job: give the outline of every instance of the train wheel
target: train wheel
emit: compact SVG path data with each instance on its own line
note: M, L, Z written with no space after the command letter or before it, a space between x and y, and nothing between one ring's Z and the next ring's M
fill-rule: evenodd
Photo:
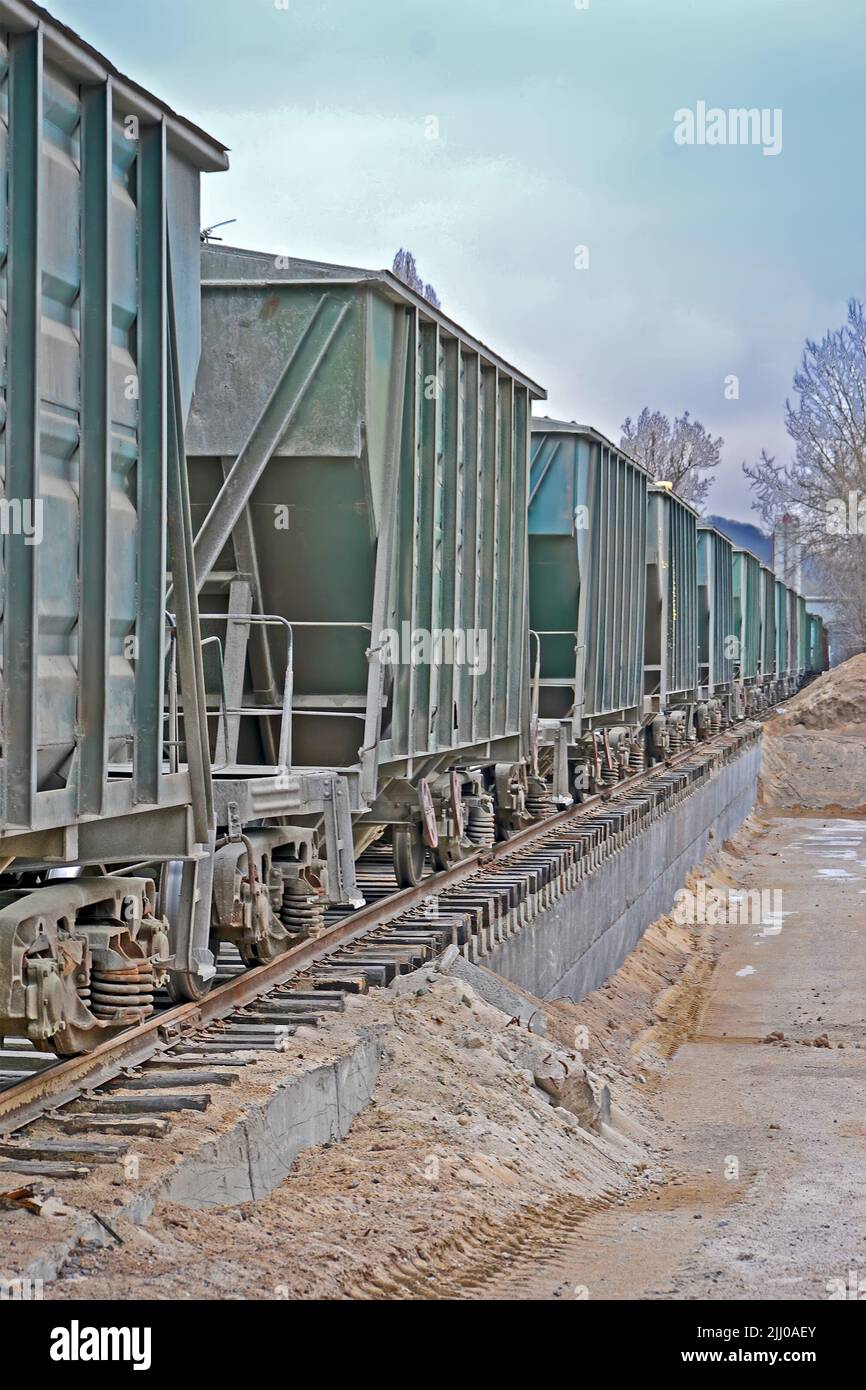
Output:
M173 970L168 973L166 989L172 1004L182 1004L188 1002L198 1002L208 993L213 983L213 979L203 981L200 976L189 971L183 970Z
M426 848L421 827L418 823L407 826L395 826L392 831L392 845L394 872L399 885L404 888L413 887L420 882L423 875L426 859Z
M180 925L186 913L194 911L195 868L183 861L175 860L163 864L160 900L161 910L171 925L173 943L176 942ZM199 1001L208 993L214 983L214 975L204 979L192 970L182 968L169 970L166 982L166 990L173 1005ZM207 889L207 901L210 901L210 885Z

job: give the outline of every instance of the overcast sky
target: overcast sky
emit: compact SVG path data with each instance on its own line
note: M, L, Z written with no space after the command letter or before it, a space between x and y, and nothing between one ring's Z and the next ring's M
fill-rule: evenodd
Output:
M169 0L167 0L47 0L47 7L131 75L231 147L232 171L204 178L204 221L238 218L226 237L239 245L359 265L389 266L398 246L410 247L448 313L548 389L547 413L594 424L617 439L622 420L646 404L672 414L688 409L727 442L708 510L755 520L739 463L764 448L788 456L782 409L804 341L842 323L848 296L863 296L866 187L866 4L859 0L595 0L451 0ZM678 145L673 113L702 101L709 107L782 109L782 152L765 156L760 146ZM739 377L739 400L725 399L725 379ZM575 247L587 246L589 268L575 269Z

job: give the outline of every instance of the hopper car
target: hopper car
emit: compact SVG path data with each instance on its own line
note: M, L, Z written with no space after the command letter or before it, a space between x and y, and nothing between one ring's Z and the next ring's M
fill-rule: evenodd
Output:
M733 554L734 613L736 647L735 674L739 683L743 714L750 717L760 709L762 634L761 566L757 557L745 549L736 547Z
M320 769L337 772L348 792L356 853L387 834L399 883L417 884L429 849L440 867L522 823L541 789L528 781L529 721L526 522L531 406L543 390L392 275L229 248L206 247L202 255L203 355L186 441L196 541L196 584L206 627L225 641L225 693L231 721L216 786L252 767L264 771L274 760L272 675L279 689L289 668L293 693L287 705L293 775L315 777ZM246 616L251 609L274 621L255 635ZM315 817L300 799L299 811L315 831Z
M3 599L0 647L3 680L0 947L0 1034L17 1033L62 1052L82 1051L152 1009L154 989L163 980L181 981L207 965L175 931L162 866L173 862L189 916L212 827L211 776L206 752L195 596L187 579L193 543L183 505L182 431L200 353L199 184L201 173L227 168L225 147L153 97L37 6L3 1L0 5L3 179L2 318ZM186 703L187 749L182 763L171 737L169 666ZM167 561L176 580L171 635L167 637Z
M699 601L699 683L700 687L699 726L705 726L710 734L717 733L734 718L735 680L734 643L733 545L728 537L712 526L700 524L697 529Z
M797 676L798 684L802 683L809 669L809 624L805 598L798 594L796 599L797 615Z
M699 607L697 513L666 484L653 484L648 493L647 540L646 560L647 572L644 665L644 696L654 716L648 727L649 753L651 762L677 752L696 738L699 697Z
M648 474L594 428L538 417L533 421L528 523L529 535L530 655L540 771L548 777L555 802L566 803L577 793L594 793L626 773L640 770L645 765L643 681Z
M829 667L827 632L822 617L810 611L807 615L808 627L808 656L807 675L819 675Z
M775 647L776 654L775 667L776 693L778 699L785 699L790 692L790 649L788 632L789 628L789 611L787 586L778 577L775 581L775 632L776 636Z
M770 568L762 564L760 570L760 664L759 668L761 696L764 705L770 705L776 702L776 632L775 575Z
M787 623L786 627L788 648L786 661L787 683L787 695L792 694L797 690L800 678L800 612L797 591L786 584L785 589L785 602L787 614Z

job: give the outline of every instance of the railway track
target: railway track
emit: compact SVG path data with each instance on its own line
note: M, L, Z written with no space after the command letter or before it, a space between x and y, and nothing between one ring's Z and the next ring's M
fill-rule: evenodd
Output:
M431 874L415 888L397 890L389 860L374 848L359 860L359 878L368 903L352 913L328 912L321 936L302 942L265 965L249 970L225 947L218 963L218 984L199 1002L161 1008L150 1018L87 1054L57 1061L14 1041L0 1050L0 1172L59 1177L86 1177L95 1163L119 1161L126 1138L164 1135L175 1112L207 1109L212 1088L237 1083L240 1071L264 1051L283 1050L299 1028L320 1026L330 1013L344 1009L346 994L386 985L454 945L468 960L482 960L495 945L520 930L645 829L705 783L719 765L732 759L759 736L759 724L750 722L683 751L665 765L647 770L584 802L531 825L494 849L477 852L446 871ZM39 1127L39 1138L28 1139L28 1126L45 1120Z

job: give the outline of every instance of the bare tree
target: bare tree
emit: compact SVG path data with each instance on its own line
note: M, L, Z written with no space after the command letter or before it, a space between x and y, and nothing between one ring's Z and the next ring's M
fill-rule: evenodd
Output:
M424 298L436 308L441 308L441 302L432 284L423 281L418 271L414 255L408 250L400 248L393 259L392 273L415 292Z
M753 507L772 528L784 515L795 518L804 556L814 562L828 596L836 603L840 623L853 650L866 648L866 318L862 302L850 300L845 325L829 332L818 342L807 340L793 384L798 400L786 402L786 428L795 445L793 461L781 465L764 450L755 465L742 464L755 495Z
M622 426L621 448L649 471L656 480L669 481L679 496L698 509L704 505L713 480L705 474L720 462L723 437L713 438L699 421L691 419L688 410L672 422L661 412L644 407L635 421L627 417Z

